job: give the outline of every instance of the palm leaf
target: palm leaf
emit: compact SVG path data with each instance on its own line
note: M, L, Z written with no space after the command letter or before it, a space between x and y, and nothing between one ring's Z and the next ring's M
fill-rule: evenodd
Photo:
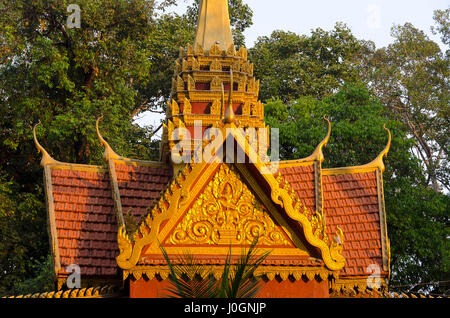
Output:
M169 292L168 297L187 298L216 298L215 280L208 274L204 275L205 270L204 266L198 263L190 253L186 253L177 256L176 264L173 264L164 248L161 246L161 248L163 255L166 260L170 272L169 279L170 287L165 290ZM202 276L206 276L203 279Z
M256 254L256 245L259 239L256 237L247 252L244 250L238 262L233 266L232 263L231 244L226 257L223 271L220 279L216 282L212 273L207 271L204 265L198 263L190 253L185 253L177 256L175 265L170 259L165 249L161 245L160 247L169 268L170 273L169 277L170 287L166 289L169 292L168 297L191 298L250 298L255 296L258 292L260 287L261 279L253 276L256 270L271 252L265 252L260 255Z
M271 252L266 252L257 256L255 248L258 241L258 237L255 237L248 251L248 252L243 251L239 261L235 266L234 275L233 275L227 290L227 298L249 298L254 297L259 290L259 286L261 281L260 278L254 277L254 273Z

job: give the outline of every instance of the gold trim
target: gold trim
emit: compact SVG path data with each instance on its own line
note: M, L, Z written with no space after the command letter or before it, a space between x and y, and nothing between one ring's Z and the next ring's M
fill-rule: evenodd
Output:
M273 203L260 186L251 176L250 172L245 166L245 164L236 164L238 171L244 176L245 180L249 182L251 188L255 193L257 197L264 205L270 212L273 217L283 229L285 233L292 241L295 247L299 249L303 248L307 249L294 232L290 225L286 223L285 219L282 217ZM301 254L307 254L306 250L305 252Z
M378 155L376 159L369 163L364 165L348 167L333 168L327 169L322 169L322 174L328 176L332 175L349 174L357 173L374 172L379 169L382 173L385 171L385 166L383 160L384 157L386 157L390 149L392 137L391 136L390 130L386 128L386 124L382 127L388 132L388 142L384 150Z
M319 161L314 161L314 179L315 203L316 211L323 215L323 207L324 205L323 188L322 171L321 162Z
M120 253L116 259L119 266L123 269L130 269L134 267L139 260L143 248L149 244L154 243L160 231L161 225L170 219L175 212L181 209L183 210L187 209L187 205L198 193L197 185L202 182L198 179L203 179L208 176L207 172L217 167L218 163L203 164L195 164L191 167L186 165L174 179L172 182L162 194L158 203L153 207L152 212L145 217L134 237L134 243L128 236L124 226L120 227L118 234L118 242ZM167 225L164 229L166 231Z
M323 280L336 279L339 277L337 272L330 271L322 267L310 267L284 266L268 266L262 265L255 271L254 276L259 277L263 276L271 281L277 277L284 281L292 277L296 280L301 280L304 276L310 281L319 278ZM138 280L144 276L148 279L151 280L158 276L164 280L168 278L170 271L166 265L159 265L155 266L140 266L130 270L123 270L123 280L131 277L136 280ZM205 267L204 271L200 275L204 278L211 272L215 279L220 279L224 269L224 265L210 265Z
M328 128L327 134L323 141L318 145L312 155L302 160L307 161L311 161L316 160L320 162L324 162L323 148L328 144L331 134L331 125L330 121L325 117L327 116L323 116L323 119L327 122Z
M2 298L63 298L115 298L123 295L123 289L113 285L108 285L106 286L75 289L69 289L65 291L55 291L39 293L23 295L7 297Z
M104 158L108 165L108 169L111 188L111 192L112 198L114 205L114 210L118 227L125 225L122 206L121 199L120 191L118 186L117 177L115 166L115 160L120 158L112 149L109 145L104 139L101 135L99 129L99 123L103 116L103 115L97 119L96 124L96 129L98 137L100 141L103 145L105 147Z
M333 292L337 292L349 290L353 290L356 288L361 291L362 291L366 290L369 286L368 285L368 277L363 278L359 277L354 277L356 278L351 278L347 279L343 278L337 278L332 284L332 288ZM381 276L378 277L380 280L380 285L381 283L380 289L387 289L387 285L385 282L385 277Z
M103 118L104 117L103 115L99 117L96 122L96 130L98 138L101 144L105 147L104 158L106 161L110 159L121 159L123 158L114 152L114 151L102 136L99 130L99 123Z
M199 5L199 13L196 34L194 46L211 47L209 51L210 55L220 55L222 50L229 50L230 45L234 45L230 21L229 13L228 0L210 1L206 1L202 0Z
M204 185L216 170L219 164L214 156L209 163L204 162L185 166L162 195L159 201L154 207L151 213L146 216L133 238L129 238L123 225L118 232L118 241L120 252L116 262L122 269L129 270L137 264L143 248L151 243L155 243L161 224L169 219L178 211L185 211L202 190ZM297 204L294 208L294 201L291 191L285 187L281 188L279 183L270 171L267 165L261 162L257 152L248 145L245 137L241 134L226 130L226 128L238 128L232 122L221 127L226 141L231 133L237 143L245 152L248 158L254 159L253 164L271 188L270 196L274 204L282 207L290 218L299 222L302 228L307 242L319 250L325 264L331 271L337 271L343 268L345 264L345 258L341 255L342 249L342 233L338 233L330 246L323 240L327 240L321 216L312 217L310 221L306 215L298 211ZM167 223L162 232L167 232L170 227ZM323 239L320 238L322 232ZM160 234L164 237L164 233Z
M226 112L223 121L225 124L229 124L235 121L235 114L234 114L232 101L233 95L233 84L234 86L233 77L233 72L234 71L230 70L230 83L228 99L228 103ZM223 101L224 96L223 87L223 83L222 85L222 103Z
M387 230L387 225L385 207L384 199L383 180L383 175L379 169L376 173L377 183L377 187L378 197L380 230L381 230L381 240L382 254L383 270L387 273L389 270L389 259L390 257L389 252Z
M46 205L48 217L47 222L47 229L49 233L49 237L51 252L53 266L53 270L55 275L55 279L57 279L61 268L61 264L57 232L55 217L55 206L54 202L52 185L51 174L51 169L48 165L44 165L44 182L46 198Z
M53 159L39 142L36 136L36 129L40 122L34 126L33 131L33 136L35 145L39 153L42 153L43 156L41 162L41 166L43 167L47 166L51 166L51 169L57 169L72 170L76 171L101 172L103 173L108 171L104 167L92 165L87 165L71 163L63 162Z
M116 162L136 166L141 165L155 167L161 167L168 168L168 165L162 162L158 162L141 160L133 159L124 157L117 154L108 143L102 136L99 129L99 122L103 119L103 115L97 119L96 124L96 130L98 138L101 144L105 147L105 151L103 157L107 162L110 158Z
M294 206L294 201L289 191L286 187L281 188L279 183L269 169L266 164L262 163L257 153L249 146L247 150L245 137L240 134L234 134L235 139L244 150L249 158L256 158L257 160L253 163L258 170L269 185L271 189L271 197L273 202L281 206L286 212L290 218L299 222L303 229L307 242L319 249L325 264L330 270L339 270L343 268L345 264L345 258L341 255L342 249L341 244L328 246L326 242L318 237L318 227L313 228L313 224L312 223L305 214L299 212ZM340 236L337 232L335 236ZM323 230L319 232L324 232Z
M243 180L238 168L233 165L222 164L208 183L203 187L204 189L187 212L183 216L174 215L174 218L180 220L172 228L167 237L160 237L160 241L169 246L194 245L202 252L212 253L200 247L203 245L222 246L249 244L257 237L260 245L266 248L275 248L274 252L281 246L291 249L296 248L294 252L306 249L298 238L295 245L292 237L293 231L286 231L287 224L279 217L275 211L270 211Z

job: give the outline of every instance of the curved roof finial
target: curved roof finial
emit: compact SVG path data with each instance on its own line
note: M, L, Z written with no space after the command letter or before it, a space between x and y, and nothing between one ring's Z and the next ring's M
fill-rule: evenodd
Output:
M120 158L120 156L115 153L107 142L102 136L100 133L99 128L99 123L103 118L104 117L102 113L101 117L98 118L96 122L96 131L100 142L105 148L104 156L105 160L117 158Z
M325 161L324 160L323 149L328 144L331 134L331 124L329 120L327 118L325 114L323 117L323 118L327 123L328 127L328 131L326 136L322 141L316 148L314 152L310 157L321 162Z
M386 127L386 124L384 124L383 129L387 131L388 135L388 142L386 146L383 150L378 156L375 160L370 163L369 162L369 166L375 166L379 167L382 172L386 171L385 170L385 166L383 160L384 157L387 157L388 154L391 146L392 138L390 130Z
M38 151L38 153L42 153L41 166L46 166L46 165L58 163L55 159L52 158L44 148L38 141L36 134L36 128L41 124L40 120L33 128L33 136L35 145Z

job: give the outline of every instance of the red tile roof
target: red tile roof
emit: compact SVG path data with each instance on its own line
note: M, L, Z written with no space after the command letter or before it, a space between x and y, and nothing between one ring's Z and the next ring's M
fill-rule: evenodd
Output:
M327 233L330 238L334 237L337 225L344 231L344 246L343 255L346 260L346 265L339 275L343 277L367 276L373 273L367 271L367 267L372 264L378 265L382 269L383 265L381 229L380 224L380 208L379 204L376 172L338 174L334 175L328 171L322 178L323 211L327 221ZM288 164L281 165L280 172L284 179L288 181L299 197L310 211L315 211L315 176L313 163L306 166L304 162L302 165ZM382 271L383 275L387 273Z
M94 170L51 166L51 178L54 203L54 215L61 267L61 274L65 274L65 268L71 264L78 264L81 268L81 274L101 277L118 275L118 268L115 258L118 254L116 222L109 175L101 166ZM328 173L322 177L322 190L324 202L323 212L326 217L329 237L333 237L338 225L344 232L344 249L343 254L347 262L340 275L346 277L367 276L366 268L373 263L383 267L381 243L380 216L376 176L375 172L360 173L331 175ZM130 210L136 220L146 213L151 206L154 199L158 199L161 192L172 178L172 170L168 168L126 163L116 161L115 166L120 197L124 214ZM295 166L283 165L279 168L281 175L292 187L305 206L312 211L316 210L314 163Z
M125 215L130 211L130 214L134 216L137 221L151 208L153 201L159 198L161 192L169 182L172 177L173 172L172 169L159 168L141 165L132 165L116 162L115 167L117 176L117 180L120 194L123 211Z
M109 174L99 166L91 170L69 166L63 167L51 167L51 179L54 204L54 216L56 228L56 234L61 266L60 275L67 275L66 267L72 264L80 265L81 275L100 277L113 276L118 275L118 267L115 259L119 252L117 242L117 235L118 227L114 209L114 205ZM137 221L151 207L153 199L157 199L171 177L172 173L171 169L157 168L141 165L129 165L119 163L115 165L122 205L125 215L129 209Z
M80 171L51 167L51 176L54 204L54 214L61 267L60 274L67 274L66 267L72 264L80 265L81 275L94 276L114 276L118 273L115 258L118 254L117 238L117 224L114 213L114 209L109 180L107 173L98 171Z
M315 200L315 182L314 163L312 163L308 165L299 166L285 167L281 166L279 170L285 181L289 183L296 193L298 197L301 201L310 211L316 211Z
M328 236L333 237L338 225L344 232L344 246L343 255L346 259L346 265L340 274L342 277L349 276L366 276L370 274L366 270L369 265L374 264L383 267L382 257L381 240L380 219L377 186L376 172L370 172L366 173L358 173L323 176L324 213L327 217L328 231Z

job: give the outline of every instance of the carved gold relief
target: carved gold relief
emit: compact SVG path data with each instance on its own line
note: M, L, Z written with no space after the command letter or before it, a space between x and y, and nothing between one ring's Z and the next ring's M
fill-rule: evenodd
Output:
M210 56L220 56L222 54L222 50L220 48L217 44L213 44L213 45L210 50L209 53Z
M215 100L214 100L211 106L211 110L210 113L216 115L220 115L221 113L221 102L217 99Z
M190 101L186 98L184 99L183 110L183 114L188 114L192 113L192 107Z
M260 244L270 245L275 248L290 242L286 237L289 232L285 232L273 224L272 220L260 205L257 201L245 200L249 204L250 208L242 206L238 209L241 197L245 197L248 189L231 169L229 173L224 173L226 166L222 167L222 178L218 172L221 165L214 163L204 163L186 165L186 169L176 176L157 204L152 208L152 220L146 219L145 224L131 240L122 228L118 234L118 241L120 249L120 255L116 258L118 266L125 270L129 270L136 266L144 248L153 249L152 253L159 251L157 244L160 240L167 245L177 248L178 243L174 243L173 239L177 240L183 244L198 244L198 240L225 247L232 243L246 242L256 235L260 236ZM316 221L311 218L315 215L299 204L294 191L288 187L282 178L269 173L261 161L257 160L254 165L260 175L270 187L270 197L272 204L281 208L292 221L298 222L307 243L318 249L326 267L331 271L339 271L345 266L345 259L342 255L343 245L343 235L342 230L338 230L332 242L328 243L323 239L320 227L325 227L324 218L320 220L316 214ZM249 157L258 156L252 148L246 146L245 136L237 134L232 136ZM225 132L227 127L237 127L232 123L217 128L222 129L227 139L231 134ZM206 203L210 203L210 208L206 210L208 218L204 216ZM200 208L196 200L202 200L205 204ZM233 210L230 210L229 202L235 202ZM171 223L163 229L160 227L166 222ZM193 239L189 236L190 232L195 234ZM204 226L208 221L212 227ZM220 241L224 237L233 238ZM240 192L240 198L234 194ZM215 243L214 239L218 240L219 244ZM220 214L222 210L228 212ZM248 181L248 176L243 178Z
M210 67L210 71L222 71L222 66L218 59L215 59L211 62Z
M183 79L179 76L177 76L176 83L176 87L177 91L181 91L185 89L184 83Z
M221 90L222 84L222 79L221 81L220 77L216 76L212 79L210 86L211 90Z
M292 244L277 226L256 197L240 179L234 169L222 164L218 172L206 187L205 191L201 194L170 236L168 244L217 244L221 245L251 243L255 237L259 236L259 244L273 246L292 246Z

